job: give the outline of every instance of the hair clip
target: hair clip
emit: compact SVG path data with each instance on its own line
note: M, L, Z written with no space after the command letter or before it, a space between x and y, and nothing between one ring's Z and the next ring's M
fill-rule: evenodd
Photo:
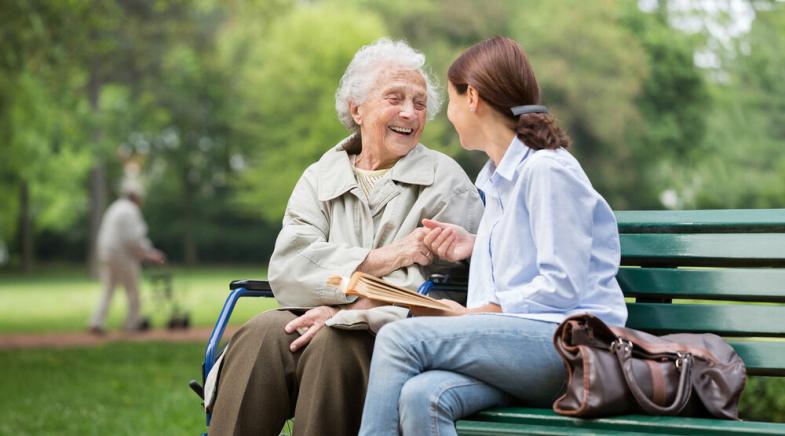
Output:
M512 114L515 116L519 116L524 114L533 113L550 113L546 106L540 105L523 105L521 106L516 106L511 108Z

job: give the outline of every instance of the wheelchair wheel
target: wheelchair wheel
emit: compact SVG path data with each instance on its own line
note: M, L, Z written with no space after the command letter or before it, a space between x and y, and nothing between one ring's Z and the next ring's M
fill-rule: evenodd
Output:
M190 320L188 314L184 314L177 316L173 316L168 320L167 324L167 328L172 329L185 329L189 328L190 324Z

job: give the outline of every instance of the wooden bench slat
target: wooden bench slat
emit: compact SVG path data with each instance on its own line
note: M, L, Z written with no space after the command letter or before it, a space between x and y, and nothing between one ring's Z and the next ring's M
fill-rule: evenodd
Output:
M626 296L649 302L628 303L629 315L628 326L658 334L685 332L711 332L734 339L728 341L744 360L750 375L785 376L785 305L785 247L785 209L760 210L640 211L616 211L621 240L622 266L617 278ZM728 434L785 434L785 423L747 422L693 418L642 416L638 415L586 420L560 416L548 409L498 408L483 411L456 424L459 434L483 435L498 434ZM704 305L696 302L667 304L666 300L726 300L729 304L706 301Z
M770 341L772 342L758 341L730 340L728 342L736 351L743 360L744 360L748 375L785 376L785 341Z
M711 266L715 267L730 266L785 266L785 234L760 233L756 234L731 234L621 234L622 265L645 266Z
M570 436L574 435L583 436L590 436L598 434L596 429L577 429L573 427L557 427L545 425L529 424L524 425L501 422L475 421L464 420L456 422L456 429L458 434L462 436L487 436L510 435L538 435L561 436ZM639 435L639 432L632 432L608 430L603 430L602 434L607 434L623 436L624 435Z
M484 410L464 421L458 421L457 428L462 435L461 428L469 428L468 422L480 423L479 427L487 426L490 422L499 423L524 425L528 429L530 425L558 429L560 435L562 430L577 431L591 431L604 433L623 432L679 434L736 434L740 435L781 434L785 431L785 424L756 422L745 422L699 418L637 415L627 415L616 417L590 419L579 419L558 415L550 409L515 407L503 407ZM514 427L507 427L508 432Z
M629 313L627 326L636 329L655 332L659 334L682 332L709 332L724 336L768 337L785 335L785 306L742 304L674 304L643 303L627 303Z
M617 276L619 283L627 297L648 296L664 296L670 298L705 299L721 300L785 302L785 269L754 269L746 268L732 269L726 268L696 269L648 268L621 268Z
M616 215L620 233L725 233L729 232L744 233L766 233L785 232L785 209L751 209L746 210L692 210L670 211L617 211Z

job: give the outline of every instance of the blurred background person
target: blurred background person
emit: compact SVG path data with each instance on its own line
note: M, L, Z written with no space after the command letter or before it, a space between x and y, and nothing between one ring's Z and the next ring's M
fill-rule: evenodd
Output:
M157 264L165 263L165 254L154 247L147 237L147 227L140 210L143 192L142 187L138 180L126 178L121 185L119 198L111 204L103 216L98 234L96 250L99 262L99 271L103 289L98 305L89 323L89 332L100 335L105 332L107 315L116 285L121 284L125 289L128 301L127 316L122 329L129 331L136 331L148 328L148 321L140 316L139 281L142 261L148 261Z

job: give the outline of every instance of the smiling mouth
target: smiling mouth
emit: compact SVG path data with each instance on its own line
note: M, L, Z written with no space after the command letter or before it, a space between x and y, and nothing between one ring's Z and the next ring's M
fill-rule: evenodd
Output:
M412 134L413 133L413 129L412 128L408 128L395 126L391 126L387 128L396 133L407 136Z

